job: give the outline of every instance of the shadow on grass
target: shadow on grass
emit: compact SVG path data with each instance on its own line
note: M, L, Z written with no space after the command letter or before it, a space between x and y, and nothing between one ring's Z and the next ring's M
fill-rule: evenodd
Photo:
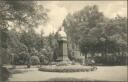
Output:
M64 77L60 78L61 77L57 78L52 78L46 81L47 82L118 82L116 81L103 81L93 80L85 79L87 78L83 79L71 78L62 78ZM122 81L117 81L120 82L124 82Z
M9 70L11 74L16 74L28 72L28 70L21 70L15 69L11 69Z

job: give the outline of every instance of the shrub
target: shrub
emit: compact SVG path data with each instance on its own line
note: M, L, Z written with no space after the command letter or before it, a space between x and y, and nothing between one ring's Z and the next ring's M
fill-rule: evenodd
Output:
M84 63L85 59L81 57L74 57L73 61L76 63L78 63L82 65Z
M29 53L25 51L20 51L22 52L17 53L19 54L11 53L12 55L11 56L13 59L14 60L10 59L12 60L11 63L12 64L20 65L24 65L27 64L30 57Z
M49 62L49 58L45 57L44 62L45 65L48 65L50 61Z
M41 65L42 64L44 64L44 60L45 56L44 55L40 55L39 57Z
M40 61L38 56L31 56L30 60L30 64L35 65L40 64Z
M40 63L43 65L45 65L49 64L49 58L43 55L42 55L38 58L40 59Z
M92 59L89 58L85 60L85 64L88 65L94 65L95 63L96 62Z
M1 77L0 81L7 82L9 77L11 76L11 74L9 70L5 67L0 67L0 71L2 75L1 75L0 79Z

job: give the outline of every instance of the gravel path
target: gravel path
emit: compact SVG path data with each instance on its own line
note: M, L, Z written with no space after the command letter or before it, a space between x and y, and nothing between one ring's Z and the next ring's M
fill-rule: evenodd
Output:
M125 66L99 66L96 68L99 68L95 71L89 72L80 72L68 73L64 73L50 72L46 72L38 71L38 69L36 68L26 69L24 70L28 70L28 72L17 74L13 74L11 78L9 78L9 81L13 82L16 81L47 81L57 79L63 79L67 80L72 79L72 80L74 79L85 80L94 81L92 80L97 81L95 80L102 81L127 81L127 67Z

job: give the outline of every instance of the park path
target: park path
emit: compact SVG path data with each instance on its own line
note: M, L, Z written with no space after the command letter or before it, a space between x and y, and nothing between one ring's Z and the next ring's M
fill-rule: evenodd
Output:
M94 81L92 80L96 81L94 80L103 81L127 81L127 67L125 66L98 66L98 69L96 71L88 72L80 72L68 73L64 73L50 72L46 72L38 71L38 69L36 68L29 68L33 71L29 71L24 73L17 74L13 74L13 75L10 79L9 77L9 81L13 82L16 81L47 81L51 79L58 78L72 78L84 80L89 80ZM28 70L27 68L26 70Z

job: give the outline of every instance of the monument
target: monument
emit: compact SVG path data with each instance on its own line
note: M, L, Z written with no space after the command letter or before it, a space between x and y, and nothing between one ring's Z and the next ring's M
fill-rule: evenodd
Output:
M65 32L64 33L64 29L62 26L61 29L56 33L57 37L57 43L56 47L54 51L55 55L54 53L53 62L52 60L51 65L45 66L40 67L39 69L40 71L53 72L78 72L93 71L94 69L94 67L92 67L92 68L81 65L76 64L79 66L76 66L74 61L74 65L73 62L69 59L68 55L68 51L67 40L67 36Z
M56 58L55 61L58 62L69 63L67 64L71 63L71 62L68 57L68 53L67 42L67 36L65 32L64 31L64 27L60 27L62 28L57 32L57 34L58 40L57 38L58 46L58 53Z

